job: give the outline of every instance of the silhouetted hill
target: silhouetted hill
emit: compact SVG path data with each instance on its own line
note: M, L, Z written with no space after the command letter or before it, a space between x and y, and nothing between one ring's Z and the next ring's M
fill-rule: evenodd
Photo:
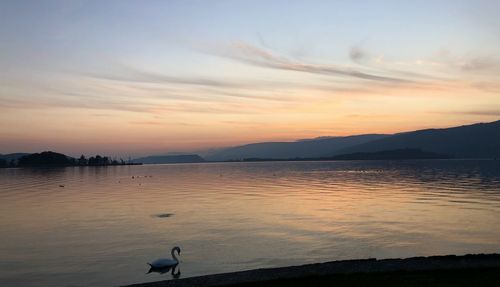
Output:
M496 158L500 157L500 121L488 123L482 123L456 127L440 129L429 129L397 134L380 139L352 146L330 154L330 156L342 153L367 152L374 152L388 150L405 149L409 148L414 149L419 149L431 152L450 155L457 158Z
M140 162L146 164L155 164L178 163L194 163L205 162L205 159L204 159L198 155L194 154L191 154L187 155L176 155L154 156L149 156L141 158L135 159L134 158L133 162Z
M13 159L16 163L20 157L27 155L29 155L29 153L13 153L9 154L0 154L0 159L2 159L8 162L12 161Z
M44 152L31 154L23 156L18 159L18 166L22 167L25 166L65 166L74 165L75 160L63 154L58 153L50 151L46 151Z
M347 154L342 154L334 156L325 157L303 158L289 158L285 159L267 158L248 158L237 160L229 160L226 162L254 162L277 161L321 161L344 160L396 160L419 159L447 159L452 158L448 155L446 155L423 151L419 149L400 149L396 150L391 150L375 152L359 152Z
M358 152L354 153L337 155L332 157L331 160L394 160L417 159L445 159L450 158L450 156L436 153L423 151L419 149L399 149L395 150L390 150L374 152Z
M300 158L312 158L324 156L326 154L332 154L339 150L355 145L387 137L387 135L375 134L368 134L366 135L361 135L342 137L331 137L297 141L293 142L269 142L249 144L240 146L232 147L220 150L211 155L206 157L209 160L215 161L236 160L251 158L270 158L277 159Z

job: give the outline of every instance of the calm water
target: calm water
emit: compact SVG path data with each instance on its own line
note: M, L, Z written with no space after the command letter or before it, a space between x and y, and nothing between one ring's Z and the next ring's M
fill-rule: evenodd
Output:
M182 248L180 268L183 277L222 272L344 259L375 257L380 258L443 254L455 254L500 252L500 161L442 161L368 162L287 162L160 165L47 169L0 169L0 286L104 286L170 279L170 274L147 274L147 262L159 257L170 257L170 247L178 245ZM172 212L170 217L156 216Z

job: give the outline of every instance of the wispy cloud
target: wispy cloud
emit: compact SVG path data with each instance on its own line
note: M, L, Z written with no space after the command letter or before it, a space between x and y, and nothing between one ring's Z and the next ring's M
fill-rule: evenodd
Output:
M258 80L240 79L227 79L205 78L193 76L189 77L179 77L173 76L159 72L146 71L129 66L120 65L115 73L77 73L79 75L100 81L107 81L120 82L120 85L124 85L139 92L147 92L147 94L154 97L197 101L214 100L214 96L220 99L229 98L271 101L288 101L293 100L293 96L276 93L276 90L291 89L309 89L315 87L309 83L286 82L275 81L262 79Z
M500 93L500 82L487 82L483 81L481 82L477 82L473 84L474 87L487 92L496 93Z
M168 122L168 123L160 121L149 121L145 120L143 121L130 121L129 124L143 126L173 126L171 125L180 126L200 126L202 125L189 123L181 122Z
M435 65L462 72L469 73L485 72L490 73L495 71L500 72L500 60L496 56L481 54L473 54L457 55L446 49L440 49L428 60L422 63L431 63Z
M351 60L356 62L357 61L361 60L366 57L366 54L364 50L357 46L352 46L349 51L349 57Z
M235 42L230 47L228 53L215 52L215 54L233 59L242 62L261 67L283 70L303 72L314 74L336 76L353 78L366 80L399 83L413 82L409 79L407 79L393 76L364 71L350 67L330 65L313 64L295 60L279 55L267 50L253 46L244 42Z
M471 110L457 111L445 112L441 112L439 113L450 114L471 115L484 116L495 116L500 117L500 109L486 109L482 110Z
M118 81L142 83L169 84L178 84L198 86L220 87L227 88L237 88L248 87L248 83L241 82L239 83L228 81L219 81L211 79L190 77L188 78L177 77L155 72L146 71L127 66L120 66L119 72L111 74L99 73L88 73L83 75L99 79L104 79Z
M412 61L411 63L407 62L389 62L384 59L384 55L375 55L369 51L358 45L350 46L349 53L349 59L358 65L386 74L391 75L398 78L405 79L409 82L415 83L425 81L433 81L437 80L442 81L447 81L448 78L432 74L430 70L425 73L419 72L418 73L416 68L424 62L422 60ZM405 68L400 67L405 65Z
M465 71L479 71L484 70L499 69L500 67L500 61L494 58L490 57L474 57L470 58L466 58L461 61L458 62L459 69L460 68Z

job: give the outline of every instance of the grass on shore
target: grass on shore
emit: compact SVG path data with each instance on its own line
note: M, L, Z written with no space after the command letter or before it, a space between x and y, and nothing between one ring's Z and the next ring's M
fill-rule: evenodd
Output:
M370 286L398 287L402 286L406 287L421 286L429 287L440 286L452 287L463 286L483 286L487 287L500 286L500 268L483 268L479 269L447 270L421 271L402 271L394 272L372 273L339 274L333 275L309 277L294 279L282 279L262 282L234 285L231 287L252 287L256 286L263 287L279 287L283 286L292 287L315 286L333 286L337 287Z

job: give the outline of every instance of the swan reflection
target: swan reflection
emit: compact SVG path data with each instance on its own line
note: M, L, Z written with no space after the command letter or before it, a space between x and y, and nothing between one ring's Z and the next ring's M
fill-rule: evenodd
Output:
M176 265L164 267L158 267L156 268L151 266L149 270L146 274L155 273L164 274L169 272L170 271L173 278L175 279L179 278L181 274L180 269L179 267L178 269L178 264L176 264Z

